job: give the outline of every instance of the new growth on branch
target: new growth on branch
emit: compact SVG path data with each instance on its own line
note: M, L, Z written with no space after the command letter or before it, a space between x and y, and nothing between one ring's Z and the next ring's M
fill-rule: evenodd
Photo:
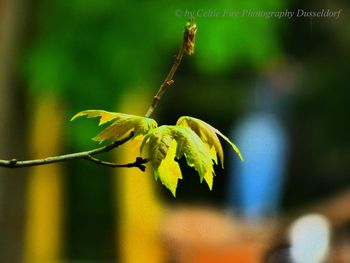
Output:
M87 110L77 113L71 120L81 117L94 118L99 118L99 125L109 124L92 140L100 142L110 141L109 145L87 151L38 159L21 161L16 159L6 160L0 160L0 166L10 168L17 168L55 163L75 159L83 159L98 164L118 168L127 168L136 167L145 172L145 164L149 163L152 169L154 177L160 181L175 197L178 180L182 179L182 173L177 160L184 157L188 165L196 170L200 178L200 182L206 182L211 191L213 184L213 179L215 175L213 165L224 164L224 156L219 137L226 141L243 161L243 157L238 148L232 141L211 125L197 118L186 116L180 117L175 125L159 125L154 119L150 118L154 113L165 91L174 84L173 78L185 53L190 55L194 54L197 25L192 17L186 24L184 31L183 40L174 62L167 76L154 96L145 116L139 116L102 110ZM125 164L119 164L99 159L95 156L101 153L110 151L136 137L141 137L140 156L133 162Z
M43 159L23 160L19 160L15 158L7 160L0 160L0 167L13 168L19 168L33 166L44 165L76 159L84 159L99 164L114 167L137 167L144 171L144 164L149 160L142 159L142 161L139 159L132 163L126 164L120 164L105 162L92 157L101 153L108 152L127 142L134 136L131 132L127 137L119 141L115 141L108 145L98 148L92 150L44 158ZM166 78L161 85L158 91L154 97L150 106L145 115L145 117L151 117L158 106L159 101L166 90L169 87L174 83L173 77L177 70L177 69L181 62L185 51L191 56L194 52L194 44L197 27L193 19L190 19L186 24L184 32L184 37L181 46L173 64Z

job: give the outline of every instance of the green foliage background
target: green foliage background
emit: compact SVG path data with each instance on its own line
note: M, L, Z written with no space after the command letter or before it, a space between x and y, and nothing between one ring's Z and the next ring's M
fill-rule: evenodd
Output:
M143 89L156 90L170 67L182 39L182 29L188 17L184 15L186 11L215 10L221 12L225 9L236 10L283 10L287 7L323 8L335 6L326 2L299 1L292 3L281 0L193 1L154 1L73 0L69 1L55 0L40 0L33 2L30 22L27 26L29 33L23 56L22 72L32 98L42 93L51 93L61 99L67 110L67 149L78 151L97 145L88 139L97 133L96 123L92 121L68 123L70 116L79 111L89 109L117 110L121 97L128 92ZM334 170L340 175L344 174L348 146L349 114L347 99L350 93L347 87L350 31L344 25L350 20L346 16L338 24L323 20L316 20L311 33L308 20L282 20L257 17L196 17L198 28L195 57L186 57L177 75L177 85L189 88L181 91L182 98L173 96L189 106L194 100L201 110L205 108L208 114L220 115L214 104L220 104L220 109L234 108L236 113L244 110L237 102L247 99L245 88L253 83L248 80L270 61L286 55L298 57L306 66L305 90L301 91L297 100L297 110L293 114L294 120L295 150L299 153L308 150L304 160L296 158L296 165L291 171L299 181L306 180L306 186L314 183L316 174ZM69 163L68 193L70 200L68 226L71 233L67 253L73 258L99 259L108 257L108 253L102 255L98 240L102 240L111 227L111 200L108 191L109 177L99 177L98 181L91 175L101 173L101 169L92 166L85 170L76 163ZM301 190L297 196L289 193L291 203L296 200L305 199L306 195ZM203 82L182 81L190 75L200 75ZM92 229L96 238L90 242L86 232ZM102 223L97 227L93 219L82 222L81 218L99 219ZM233 83L231 73L239 72L238 81ZM218 89L232 95L222 98ZM332 149L329 155L323 155L324 148ZM305 167L304 172L298 170L299 165ZM249 73L239 74L247 68ZM234 96L235 104L228 100Z
M120 99L127 91L149 88L152 92L156 90L168 71L182 39L184 25L189 17L176 15L179 9L183 14L187 11L205 10L244 9L278 9L284 5L283 0L255 1L200 1L151 1L73 0L69 1L53 0L39 0L33 7L33 23L24 58L24 73L32 96L42 93L50 93L61 98L67 110L67 143L69 150L78 151L97 145L89 140L97 131L96 123L90 120L77 122L68 124L69 117L80 110L93 109L117 110ZM241 62L246 63L257 69L272 57L280 53L280 48L277 39L278 26L276 21L253 18L196 17L198 28L195 57L185 58L185 63L195 72L213 75L227 73ZM108 254L101 256L102 245L112 226L110 196L107 189L111 179L107 176L99 177L98 181L93 175L107 172L107 170L90 166L88 170L76 163L70 163L67 181L69 201L68 211L71 216L68 221L69 240L66 245L68 258L80 258L95 259L113 256ZM89 238L87 234L92 228L94 238ZM98 220L102 223L97 227L92 219Z

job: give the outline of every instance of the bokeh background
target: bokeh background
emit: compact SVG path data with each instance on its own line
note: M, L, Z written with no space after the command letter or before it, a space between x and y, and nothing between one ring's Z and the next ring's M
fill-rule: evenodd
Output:
M253 259L235 259L235 249L253 251L256 246L222 245L233 236L238 240L247 221L268 225L297 210L316 205L350 188L350 91L348 83L350 71L350 29L349 4L346 0L328 1L290 1L280 0L258 1L167 1L29 0L0 0L0 159L31 159L91 149L99 145L89 139L99 131L95 120L68 121L76 112L87 109L101 109L143 115L170 67L181 43L184 26L192 11L198 26L195 56L185 56L175 78L175 84L164 96L154 117L161 124L174 124L179 116L187 115L197 117L210 123L226 134L241 148L246 161L240 164L232 150L225 146L225 170L217 168L213 191L200 183L195 171L181 162L184 179L179 183L176 199L148 172L144 173L131 169L112 169L79 160L46 166L13 170L0 167L0 262L50 263L73 262L262 262L261 253ZM340 11L339 17L301 17L223 16L223 11L295 11L299 9ZM127 144L102 158L119 162L132 162L138 153L131 144ZM325 214L343 212L339 225L346 224L350 216L345 209L339 208L335 212L325 209ZM218 253L216 241L225 252ZM202 224L197 232L191 232L198 224ZM219 261L209 258L224 255ZM250 232L260 241L258 232ZM200 257L203 248L208 254Z

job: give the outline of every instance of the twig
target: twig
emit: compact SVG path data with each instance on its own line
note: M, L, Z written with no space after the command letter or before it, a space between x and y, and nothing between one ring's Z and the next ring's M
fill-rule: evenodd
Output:
M138 156L134 163L124 164L119 164L108 162L98 159L92 156L105 152L107 152L123 144L128 141L133 137L133 133L132 133L122 140L114 142L106 146L87 151L68 154L44 158L45 159L37 159L20 161L16 159L6 160L0 160L0 167L13 168L18 168L50 164L75 159L82 159L94 162L95 163L112 167L136 167L145 172L145 166L143 165L149 161ZM183 41L173 64L167 76L154 97L150 106L145 115L145 117L151 117L157 107L162 96L165 92L174 82L173 78L182 60L185 51L189 54L193 54L194 41L196 30L196 26L193 20L192 20L186 24Z
M161 85L157 93L153 98L152 102L145 115L145 117L149 117L153 115L154 112L157 107L162 96L165 92L174 82L173 78L180 64L184 54L186 50L186 52L191 55L194 51L194 44L195 36L197 28L192 18L191 21L187 23L185 28L183 41L176 57L174 63L169 72L167 76Z
M123 144L128 141L133 137L133 133L130 133L127 137L122 140L114 142L108 145L102 147L87 151L68 154L44 158L45 159L36 159L30 160L20 161L16 159L6 160L0 160L0 166L10 168L19 168L33 166L43 165L60 162L68 160L79 159L85 159L89 156L93 156L105 152L107 152Z
M148 162L149 160L141 157L137 157L135 161L136 162L125 164L119 164L111 162L104 161L90 155L84 158L97 164L103 165L115 168L129 168L136 167L140 169L141 171L145 171L146 167L144 164Z

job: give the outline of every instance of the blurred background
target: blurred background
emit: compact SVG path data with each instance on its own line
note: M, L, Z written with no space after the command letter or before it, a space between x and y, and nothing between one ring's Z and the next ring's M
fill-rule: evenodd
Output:
M198 25L195 56L185 56L175 78L175 84L164 96L154 117L159 124L174 124L180 116L187 115L199 118L213 125L233 140L241 150L246 161L240 162L234 152L225 145L225 170L217 167L212 191L199 182L196 172L180 160L184 179L179 182L176 199L148 171L144 174L136 169L113 169L78 160L53 165L13 170L0 167L0 262L23 263L116 262L126 263L151 262L283 262L284 253L291 255L294 239L288 237L289 225L300 216L317 212L322 219L320 225L325 229L323 237L330 240L325 253L327 262L350 262L349 220L350 216L350 92L348 81L350 70L350 29L349 4L346 0L326 1L290 1L280 0L258 1L170 1L26 0L0 0L0 159L31 159L92 149L99 145L89 139L99 133L96 120L68 121L76 112L87 109L98 109L143 115L171 66L182 40L183 28L192 13ZM133 161L139 153L130 142L109 154L101 155L104 159L124 163ZM298 9L305 11L328 11L335 14L321 17L297 16ZM267 17L263 11L296 12L290 17Z

